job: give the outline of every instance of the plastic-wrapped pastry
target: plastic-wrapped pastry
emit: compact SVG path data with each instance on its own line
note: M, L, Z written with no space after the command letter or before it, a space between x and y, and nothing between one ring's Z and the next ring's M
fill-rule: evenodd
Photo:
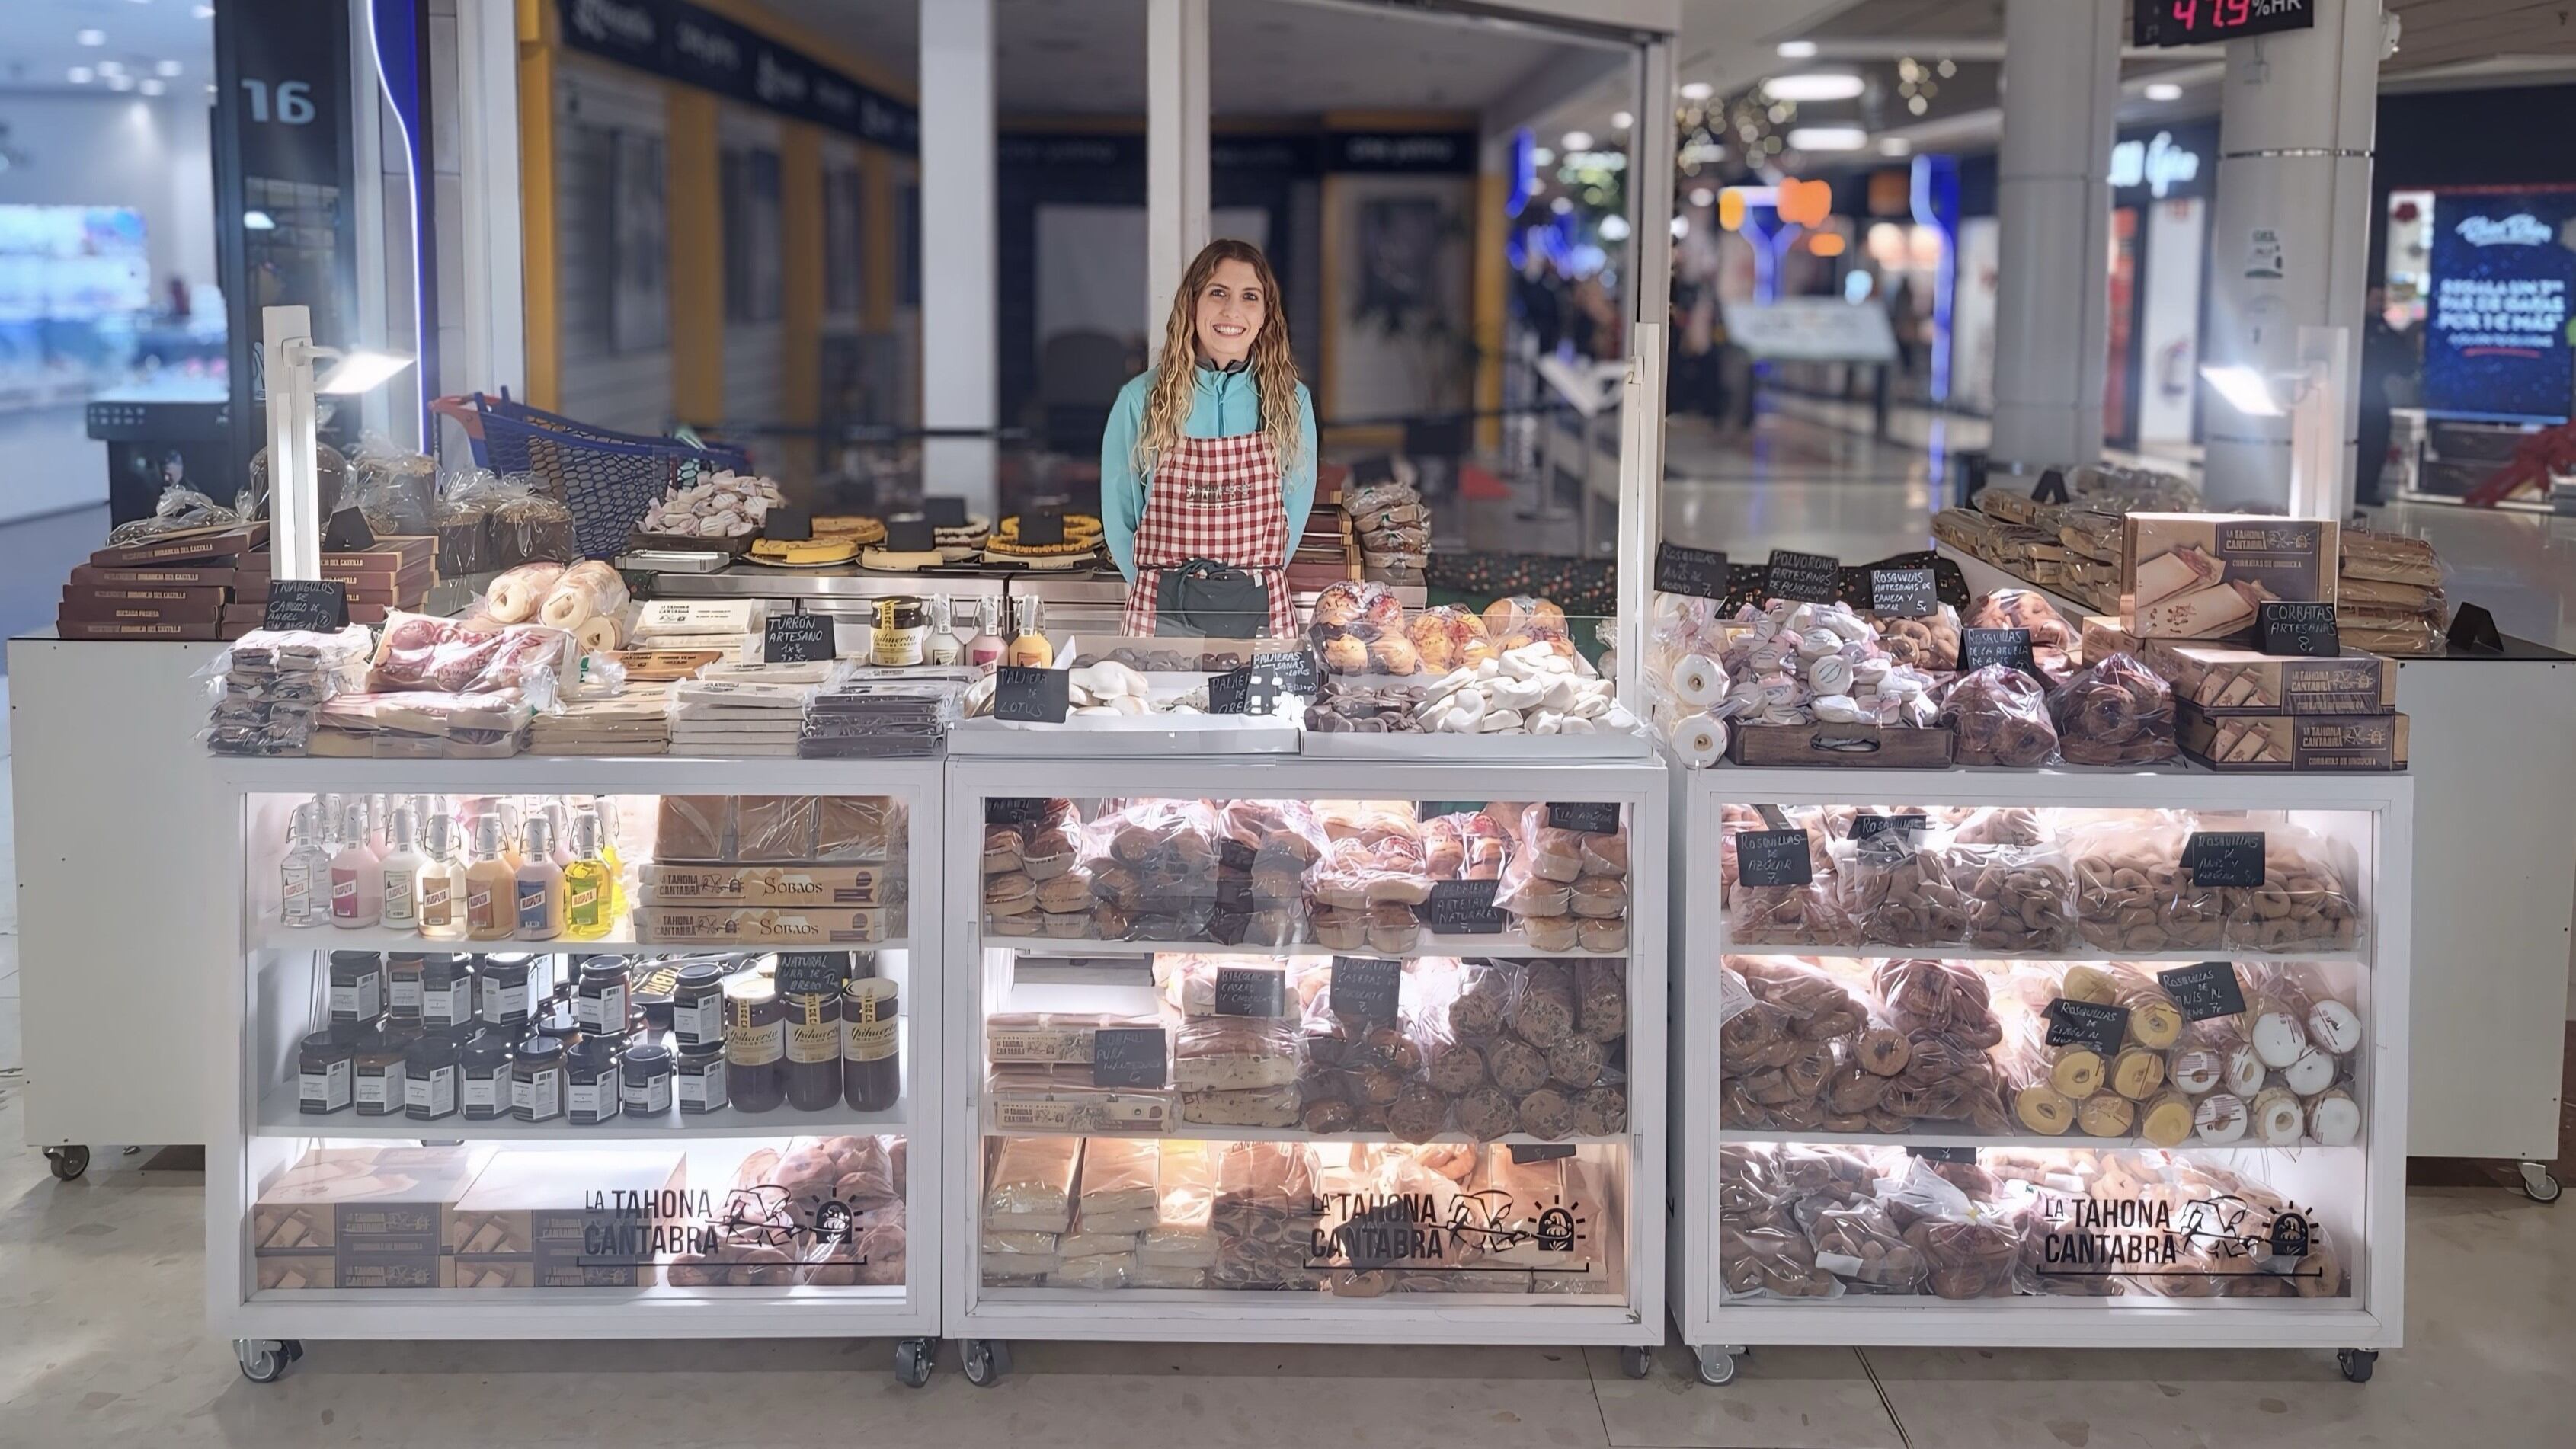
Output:
M1577 982L1577 1029L1585 1036L1597 1042L1607 1043L1624 1035L1628 1021L1625 968L1622 963L1582 962L1575 967Z
M1518 1104L1518 1116L1522 1130L1532 1136L1548 1140L1559 1140L1573 1133L1576 1115L1573 1103L1564 1093L1553 1089L1542 1088L1525 1095Z
M658 805L654 858L666 861L719 861L727 858L733 803L733 797L663 795Z
M1485 1051L1485 1064L1496 1085L1516 1099L1544 1085L1549 1076L1548 1058L1543 1050L1513 1038L1503 1038L1492 1043Z
M1451 1099L1424 1081L1404 1084L1386 1111L1387 1129L1402 1141L1425 1142L1446 1130L1451 1108Z
M2048 714L2041 686L2026 673L2007 665L1989 665L1959 677L1943 696L1936 722L1957 730L1956 759L1962 765L2025 768L2048 764L2058 757L2058 737Z
M2006 845L1952 846L1952 875L1966 894L1968 943L1981 950L2045 956L2067 950L2075 940L2072 875L2064 855L2053 848Z
M1840 946L1854 943L1857 927L1828 898L1820 883L1785 886L1750 886L1738 882L1728 894L1729 940L1739 946Z
M1588 1088L1600 1081L1607 1059L1602 1044L1584 1036L1569 1034L1559 1040L1546 1051L1551 1080L1562 1087L1575 1090Z
M1901 1033L1933 1032L1974 1051L2000 1044L2004 1035L1991 1007L1988 981L1972 966L1963 962L1926 959L1900 959L1881 962L1873 973L1873 988L1886 1006L1892 1026Z
M1622 1135L1627 1131L1628 1103L1625 1088L1615 1085L1603 1085L1581 1091L1574 1096L1576 1135L1587 1137L1608 1137Z
M1912 830L1889 829L1863 840L1838 842L1833 848L1838 910L1857 925L1860 943L1908 947L1929 947L1966 943L1969 929L1967 903L1953 877L1946 851L1919 841Z
M1521 918L1520 923L1532 949L1540 951L1554 952L1575 950L1582 944L1581 927L1591 925L1616 926L1622 924L1614 921L1579 921L1571 916L1531 916Z
M1458 1040L1481 1043L1502 1032L1519 973L1508 965L1472 960L1461 965L1459 993L1448 1003L1447 1024Z
M2065 760L2085 765L2145 764L2171 759L2178 753L2171 686L2128 653L2114 653L2089 665L2049 693L2048 704Z
M1458 1129L1481 1141L1491 1141L1520 1130L1519 1112L1514 1098L1504 1088L1490 1084L1472 1089L1456 1098L1454 1111Z
M2281 953L2305 950L2350 950L2358 945L2360 931L2357 910L2323 840L2303 830L2276 827L2265 832L2265 883L2257 888L2223 887L2218 892L2226 944L2237 949Z
M1624 919L1597 919L1587 918L1576 921L1578 945L1584 950L1602 954L1623 953L1629 945L1628 926Z
M2076 647L2077 631L2043 596L2033 591L2007 588L1994 591L1979 599L1963 620L1964 629L2028 629L2034 651L2051 650L2063 653Z

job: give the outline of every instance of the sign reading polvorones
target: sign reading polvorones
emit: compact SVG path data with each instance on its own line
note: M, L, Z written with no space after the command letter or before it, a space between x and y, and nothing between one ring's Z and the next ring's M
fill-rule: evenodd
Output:
M2569 417L2576 388L2576 353L2567 332L2576 308L2576 253L2565 242L2576 235L2576 188L2468 188L2435 192L2430 229L2430 305L2424 342L2423 405L2434 415L2526 419L2555 422Z
M565 45L903 152L918 152L918 115L915 108L878 92L803 53L685 0L557 0Z

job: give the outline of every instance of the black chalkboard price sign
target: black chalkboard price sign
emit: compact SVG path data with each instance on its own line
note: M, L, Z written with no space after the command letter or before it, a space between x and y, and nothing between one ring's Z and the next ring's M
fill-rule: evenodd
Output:
M1962 672L1998 664L2019 670L2045 685L2032 652L2031 632L2027 629L1962 629L1960 646Z
M936 549L935 529L929 519L917 514L893 517L884 521L887 535L884 547L889 553L926 553Z
M2087 1046L2106 1058L2116 1056L2123 1044L2130 1012L2128 1008L2115 1005L2058 998L2050 1002L2045 1013L2049 1022L2045 1037L2047 1046Z
M1213 988L1213 1011L1215 1015L1273 1017L1285 1016L1285 973L1278 968L1220 967L1216 972Z
M1329 1003L1336 1015L1356 1020L1391 1021L1397 1019L1403 967L1400 961L1369 958L1335 956L1332 962L1329 981Z
M1061 510L1057 508L1032 509L1020 517L1017 533L1018 543L1029 546L1057 546L1065 542L1064 519Z
M1854 841L1865 841L1892 830L1918 834L1928 831L1928 816L1922 813L1880 814L1863 812L1854 816L1847 830L1847 838Z
M779 954L776 966L776 985L781 993L817 994L839 992L850 973L851 959L847 952L789 952Z
M764 624L763 658L766 663L796 663L829 661L835 657L835 628L831 616L805 613L771 615Z
M1091 1081L1095 1087L1162 1088L1168 1077L1168 1040L1164 1028L1103 1028L1094 1032Z
M2232 961L2211 961L2157 972L2160 984L2186 1018L2195 1022L2244 1012L2248 1007Z
M1872 611L1883 617L1927 617L1935 612L1939 603L1934 569L1927 567L1876 567L1869 571L1869 600Z
M993 717L998 720L1032 723L1063 724L1069 708L1069 671L1011 666L996 668Z
M1798 602L1831 603L1837 598L1843 570L1838 559L1830 556L1773 549L1768 558L1769 593L1774 597Z
M348 625L347 585L339 581L275 579L269 584L269 596L263 610L262 627L268 630L334 632Z
M2257 888L2265 884L2265 840L2263 832L2195 832L2187 838L2180 863L2198 888Z
M1461 935L1498 935L1508 928L1508 914L1493 904L1499 884L1498 880L1436 880L1422 912L1428 924L1439 933Z
M2257 648L2260 653L2271 656L2336 657L2342 653L2334 605L2320 602L2291 602L2269 601L2259 605L2257 625Z
M1745 886L1803 886L1812 882L1809 836L1801 829L1744 832L1737 836L1738 880Z
M1548 822L1551 827L1581 833L1604 834L1615 833L1619 828L1621 807L1615 802L1551 802L1548 806Z
M1661 592L1715 599L1725 598L1729 579L1729 563L1724 552L1699 549L1668 543L1659 544L1656 561L1654 587Z
M960 495L929 495L923 501L923 512L934 528L957 528L965 526L969 520L966 500Z

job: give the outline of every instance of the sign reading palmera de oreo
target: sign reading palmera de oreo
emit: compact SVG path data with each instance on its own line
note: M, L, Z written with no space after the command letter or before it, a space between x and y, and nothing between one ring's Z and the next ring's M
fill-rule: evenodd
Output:
M2143 639L2251 640L2263 602L2335 603L2338 578L2339 528L2334 521L2237 515L2132 513L2123 520L2120 582L2122 628Z

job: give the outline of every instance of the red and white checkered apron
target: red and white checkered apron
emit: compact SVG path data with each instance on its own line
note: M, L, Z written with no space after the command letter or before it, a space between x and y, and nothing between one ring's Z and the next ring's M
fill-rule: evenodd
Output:
M1133 546L1137 575L1129 590L1121 628L1129 636L1151 636L1155 631L1161 569L1201 559L1253 571L1268 590L1270 635L1284 637L1295 634L1294 614L1282 567L1289 553L1283 479L1267 434L1257 432L1225 438L1184 438L1155 464Z

